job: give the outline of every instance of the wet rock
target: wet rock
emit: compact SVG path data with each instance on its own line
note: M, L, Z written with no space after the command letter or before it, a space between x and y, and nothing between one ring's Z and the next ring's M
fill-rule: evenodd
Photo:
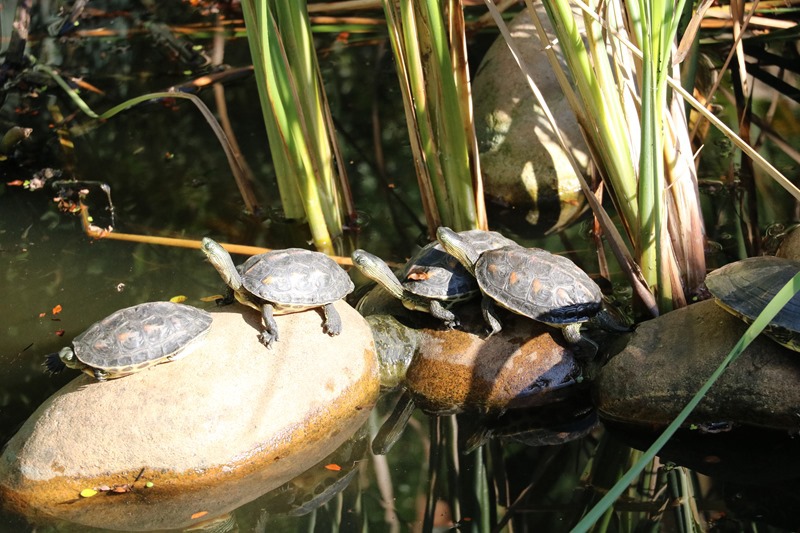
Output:
M564 346L560 331L526 318L508 313L503 317L503 331L487 338L481 318L473 316L464 321L467 330L422 330L418 350L407 371L405 384L416 405L426 411L438 414L457 413L465 410L498 411L556 401L564 391L581 379L581 369L569 348Z
M407 369L417 349L420 333L416 330L406 326L390 315L368 315L366 319L372 331L380 373L381 386L386 389L393 389L397 387L404 381Z
M185 359L156 366L125 378L100 383L83 374L49 398L11 439L0 457L0 498L16 510L36 519L48 515L80 524L117 529L144 530L187 527L198 521L191 515L204 510L209 517L225 513L286 482L335 449L363 423L378 395L379 383L371 332L363 318L344 302L335 303L343 321L343 333L335 338L322 333L320 313L310 311L277 317L282 339L269 351L259 343L260 314L237 306L215 313L211 331ZM79 498L82 489L126 485L131 490L114 496L104 492L90 498Z
M631 336L628 345L609 361L600 372L594 387L594 396L601 415L613 420L632 424L663 426L669 424L708 378L746 330L747 325L721 308L712 300L707 300L641 324ZM690 416L688 423L701 424L717 422L728 422L797 432L800 427L797 416L800 399L800 355L761 335L747 349L738 360L729 367Z
M476 127L486 196L496 203L518 209L509 213L522 213L527 223L545 230L564 227L577 217L585 207L585 200L574 171L503 38L498 38L489 50L477 71L473 85ZM572 154L584 174L588 172L589 156L578 123L556 78L528 13L524 10L511 21L509 28L526 64L536 75L536 82L557 122L561 131L572 147ZM552 37L544 10L540 7L541 17Z

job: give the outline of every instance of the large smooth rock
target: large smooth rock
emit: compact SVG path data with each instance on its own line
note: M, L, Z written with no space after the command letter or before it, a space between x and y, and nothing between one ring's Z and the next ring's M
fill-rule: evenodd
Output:
M626 347L606 364L600 372L594 388L597 407L603 416L621 422L651 426L664 426L670 423L709 377L748 327L742 321L722 309L712 300L707 300L642 323L632 335ZM796 432L799 428L797 415L800 405L800 354L787 349L762 335L755 339L737 361L733 363L710 390L689 418L688 423L729 422Z
M33 518L49 515L81 524L115 529L144 530L187 527L198 521L191 515L204 510L207 518L227 512L286 482L335 449L363 423L378 395L379 382L371 332L363 318L346 303L335 304L343 320L343 333L335 338L322 333L320 313L310 311L276 317L282 338L270 351L257 341L260 315L237 305L215 314L211 331L185 359L162 364L124 378L100 383L85 375L77 378L46 400L9 442L0 459L0 499ZM129 485L132 491L117 495L102 493L90 498L78 498L82 489L116 485Z
M473 84L476 129L486 196L495 203L516 208L529 224L543 230L563 228L576 218L585 207L585 200L575 173L517 63L512 56L504 39L500 36L490 48L478 69ZM509 28L526 64L536 76L535 80L559 126L572 148L572 154L584 175L588 174L589 156L579 125L547 58L543 46L527 11L521 11L509 24ZM539 6L539 13L551 39L555 38L543 8ZM561 56L560 49L556 46L555 53Z

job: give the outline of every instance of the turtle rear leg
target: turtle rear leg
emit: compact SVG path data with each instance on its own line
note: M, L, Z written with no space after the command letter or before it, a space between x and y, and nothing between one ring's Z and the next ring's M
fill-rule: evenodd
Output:
M460 321L454 313L447 309L437 300L432 300L430 303L430 314L444 322L447 327L451 329L460 325Z
M489 297L484 295L481 304L481 309L485 320L492 330L489 334L489 337L501 331L502 329L502 325L499 319L494 301Z
M271 348L272 344L279 340L278 329L277 324L273 316L273 306L269 303L264 303L261 308L263 321L263 327L258 337L260 342L268 348Z
M323 328L323 332L324 332L331 336L335 336L340 334L342 330L342 322L340 316L332 303L330 303L323 306L322 309L324 317Z

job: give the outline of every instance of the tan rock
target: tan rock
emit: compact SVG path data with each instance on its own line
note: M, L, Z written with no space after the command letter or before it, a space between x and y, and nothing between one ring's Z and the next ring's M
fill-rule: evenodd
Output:
M362 317L343 301L335 304L343 320L343 334L332 338L322 332L320 313L310 311L276 317L282 338L270 351L258 342L259 314L236 305L215 314L211 331L185 359L156 366L133 375L101 383L83 374L46 400L9 442L0 459L0 498L30 516L49 515L81 524L118 529L143 530L186 527L197 521L190 516L199 511L208 511L206 518L227 512L284 483L335 449L363 423L378 395L379 383L371 332ZM134 489L124 494L79 498L82 489L127 484Z
M663 426L669 424L704 383L746 330L746 324L721 308L711 299L642 323L632 335L626 347L609 361L600 373L594 387L596 404L602 415L611 419L632 424ZM738 360L729 367L690 416L688 423L730 422L793 431L798 431L797 413L800 406L800 354L787 349L762 335L755 339Z
M527 318L509 314L504 320L502 332L487 338L482 325L469 331L453 330L423 330L418 350L406 373L406 386L418 406L428 411L439 413L451 413L465 410L500 411L555 401L566 388L575 384L582 372L570 349L562 345L563 341L560 331Z

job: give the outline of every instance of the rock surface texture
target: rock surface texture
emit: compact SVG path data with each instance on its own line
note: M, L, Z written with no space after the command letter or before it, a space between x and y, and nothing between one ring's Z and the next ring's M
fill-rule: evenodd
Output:
M406 373L406 386L417 405L427 411L441 414L473 410L478 411L501 411L513 408L545 404L556 400L580 379L581 369L570 349L564 346L559 330L510 313L504 316L503 328L500 333L487 338L482 320L476 317L466 322L477 326L466 331L458 330L423 330L418 349Z
M712 373L746 330L746 324L721 308L711 299L667 314L639 325L626 347L604 366L595 383L594 394L600 414L615 421L651 426L667 426ZM762 335L755 339L736 362L729 367L690 416L688 422L699 424L725 422L797 432L800 427L797 416L800 405L800 354L787 349Z
M85 375L76 378L42 404L6 446L0 458L0 500L32 517L52 516L84 525L127 530L146 530L187 527L198 521L192 515L205 511L204 519L232 510L296 476L336 448L364 422L380 391L371 332L364 319L343 301L335 304L343 320L343 333L335 338L322 333L320 313L310 311L277 317L282 338L270 351L259 343L260 314L237 306L215 313L210 334L183 360L159 365L127 377L100 383ZM101 492L92 498L79 498L81 490L119 485L130 489L121 495Z

